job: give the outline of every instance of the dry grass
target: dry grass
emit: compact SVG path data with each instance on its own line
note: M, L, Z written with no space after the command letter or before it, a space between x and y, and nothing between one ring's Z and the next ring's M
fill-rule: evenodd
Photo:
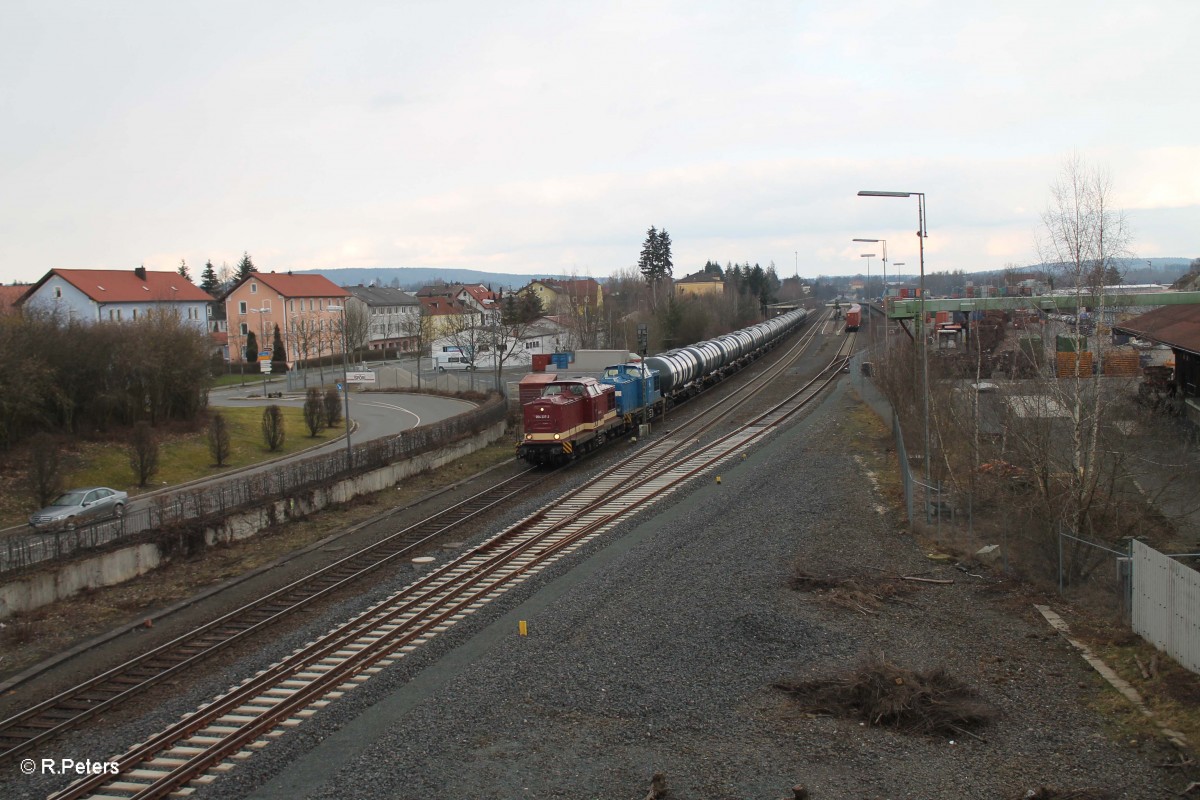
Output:
M869 724L920 735L958 736L963 734L975 736L972 730L981 727L996 716L995 709L980 698L977 692L941 669L922 673L900 667L881 659L868 663L847 676L795 682L781 682L774 685L791 695L805 712L832 715L863 720Z

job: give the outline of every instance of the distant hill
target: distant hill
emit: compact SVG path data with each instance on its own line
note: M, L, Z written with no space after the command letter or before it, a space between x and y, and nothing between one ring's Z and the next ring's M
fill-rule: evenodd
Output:
M519 275L506 273L495 273L467 269L402 267L398 268L347 268L299 270L294 274L319 274L341 286L367 285L373 282L377 285L390 286L408 290L414 290L436 282L474 284L478 283L490 286L493 290L506 289L518 289L539 278L566 278L571 276L548 274Z

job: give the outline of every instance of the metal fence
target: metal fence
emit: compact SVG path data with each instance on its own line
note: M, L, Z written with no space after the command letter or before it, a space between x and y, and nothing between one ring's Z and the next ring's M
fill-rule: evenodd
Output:
M1193 672L1200 673L1200 573L1165 554L1161 553L1135 539L1132 548L1132 622L1134 631L1156 647L1168 653L1180 664Z
M118 518L63 531L13 535L0 543L0 574L16 571L46 561L64 559L82 551L148 538L149 534L190 522L214 523L235 511L268 501L300 496L306 491L428 452L491 427L505 419L507 408L503 398L492 397L487 403L461 415L354 446L351 462L345 449L230 477L215 483L163 493L152 497L149 505Z

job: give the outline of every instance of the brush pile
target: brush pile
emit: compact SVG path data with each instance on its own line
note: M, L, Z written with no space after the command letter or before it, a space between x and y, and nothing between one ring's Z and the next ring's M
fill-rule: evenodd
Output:
M970 730L984 725L995 716L995 709L979 697L978 693L941 669L923 673L905 669L880 659L867 664L848 676L799 682L781 682L774 685L792 696L805 712L861 719L872 725L887 727L908 733L949 737L962 734L975 736Z

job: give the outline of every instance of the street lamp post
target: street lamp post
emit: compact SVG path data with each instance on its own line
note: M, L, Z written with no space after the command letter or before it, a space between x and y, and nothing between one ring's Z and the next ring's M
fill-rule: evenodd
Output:
M879 239L857 238L852 241L867 243L882 243L882 258L883 268L882 289L881 296L884 308L885 334L885 349L887 346L887 336L888 326L886 297L887 293L886 275L887 257L887 243L886 239Z
M259 352L264 348L265 331L263 322L264 318L263 315L270 313L271 309L262 307L254 309L248 309L250 312L259 314L260 326L260 333ZM267 400L267 373L262 371L261 358L255 363L258 363L260 371L263 377L263 398Z
M893 262L894 271L894 275L898 278L898 268L906 265L905 262ZM887 308L886 297L886 283L885 285L885 295L884 299L885 313ZM890 320L889 322L889 336L890 334ZM890 344L890 337L888 340ZM914 384L915 382L915 375L914 377Z
M886 278L886 268L888 259L887 252L887 239L882 239L854 238L853 242L872 243L882 243L883 283L882 297L886 298L887 289ZM886 308L886 299L885 301L885 310Z
M349 400L348 367L347 353L348 347L348 335L345 305L339 306L329 305L326 310L330 312L341 312L343 341L343 377L342 388L344 400L344 411L346 431L347 459L347 471L353 468L353 458L351 440L351 422Z
M867 259L867 276L864 293L864 303L868 328L868 332L869 340L873 342L873 327L870 320L870 260L877 254L871 253L869 254L860 254L860 257Z
M929 479L931 474L929 428L929 389L927 347L925 327L925 299L924 240L927 236L925 198L924 192L905 192L860 190L857 196L876 197L891 197L908 198L914 196L918 198L919 227L917 231L920 247L919 253L920 273L919 287L920 297L920 317L919 324L922 371L924 419L924 466L926 474L925 499L926 513L928 522L929 496Z

